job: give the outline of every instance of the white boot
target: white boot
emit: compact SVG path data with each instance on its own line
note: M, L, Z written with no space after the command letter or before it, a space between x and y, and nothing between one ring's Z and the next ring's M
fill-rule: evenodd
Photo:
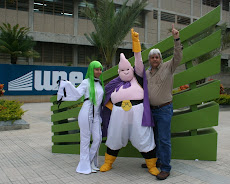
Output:
M93 173L93 170L97 171L101 170L95 166L94 161L91 163L91 168Z
M91 168L91 173L97 173L97 171Z

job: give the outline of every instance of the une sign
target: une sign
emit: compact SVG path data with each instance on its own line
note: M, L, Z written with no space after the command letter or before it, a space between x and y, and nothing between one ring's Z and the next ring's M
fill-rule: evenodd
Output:
M43 82L42 81L42 71L35 71L34 83L34 87L37 91L46 90L57 90L57 82L59 79L68 80L74 85L76 86L78 84L82 82L83 78L83 73L81 72L71 72L70 71L69 76L67 79L67 73L64 71L53 71L52 74L52 82L50 85L51 77L50 71L44 71Z
M34 73L34 77L32 71L20 77L9 82L8 83L8 91L32 91L33 89L33 80L34 82L34 89L38 91L46 90L47 91L53 90L57 90L57 82L59 79L68 80L74 85L76 85L82 81L83 79L83 73L81 72L70 72L68 78L67 77L67 73L64 71L43 71L35 70Z
M0 83L4 85L5 95L53 95L57 93L58 87L57 81L61 79L70 81L75 86L81 83L85 76L87 71L87 67L77 67L55 66L49 66L27 65L18 65L0 64Z

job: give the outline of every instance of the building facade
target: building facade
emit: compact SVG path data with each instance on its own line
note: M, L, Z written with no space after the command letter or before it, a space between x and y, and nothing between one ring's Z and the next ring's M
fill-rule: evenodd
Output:
M94 47L92 47L83 34L92 32L94 27L90 20L89 20L81 14L81 9L85 7L85 4L83 0L0 0L0 23L9 23L12 25L18 24L30 28L30 35L33 36L36 43L35 50L39 52L41 57L37 59L31 59L19 58L18 64L44 65L65 66L87 66L90 61L94 56L96 51ZM149 0L147 5L139 18L140 24L134 30L140 33L140 41L148 48L171 35L169 31L173 22L177 29L182 29L191 23L195 21L219 5L220 5L222 10L221 15L221 22L226 22L229 28L230 26L230 21L229 0ZM129 33L124 40L126 44L119 49L117 56L113 64L117 64L118 57L120 52L124 52L128 57L132 55L131 48L131 36ZM10 63L10 58L8 55L0 53L0 63L5 64ZM227 59L230 67L230 49L223 52L223 59ZM122 0L113 0L118 8L124 1ZM96 2L95 0L86 0L91 6L95 6ZM132 0L128 2L132 4Z

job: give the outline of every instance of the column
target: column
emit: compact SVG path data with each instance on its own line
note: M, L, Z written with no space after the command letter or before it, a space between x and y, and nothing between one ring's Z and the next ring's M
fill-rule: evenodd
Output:
M200 0L200 17L204 16L203 15L203 7L202 9L203 5L202 0Z
M28 24L30 28L31 33L33 30L34 16L34 0L30 0L29 3L29 20Z
M147 43L148 43L148 13L149 12L145 11L145 35L144 42Z
M220 13L221 13L220 17L220 21L222 21L223 18L222 17L223 5L223 0L220 0L220 9L221 7Z
M73 45L73 66L78 66L78 45Z
M191 14L190 18L190 22L193 23L193 11L194 5L193 0L191 0L190 3L190 16Z
M158 0L158 14L157 19L158 17L157 22L157 30L158 28L157 33L157 42L160 42L161 38L161 9L160 11L161 5L161 0Z
M29 3L29 19L28 22L29 20L28 24L30 29L30 32L33 32L34 20L34 0L30 0ZM28 58L28 63L29 65L33 65L33 58L31 57L32 58Z
M74 36L77 36L78 34L78 6L79 2L76 0L74 0Z

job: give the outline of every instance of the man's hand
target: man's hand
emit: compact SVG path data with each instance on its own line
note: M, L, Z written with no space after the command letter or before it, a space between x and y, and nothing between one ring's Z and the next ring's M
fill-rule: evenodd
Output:
M133 52L137 53L140 52L141 52L141 47L139 39L139 33L135 32L133 28L132 27L131 31L133 46Z
M179 31L174 28L174 24L172 24L172 34L174 38L175 39L179 38Z

